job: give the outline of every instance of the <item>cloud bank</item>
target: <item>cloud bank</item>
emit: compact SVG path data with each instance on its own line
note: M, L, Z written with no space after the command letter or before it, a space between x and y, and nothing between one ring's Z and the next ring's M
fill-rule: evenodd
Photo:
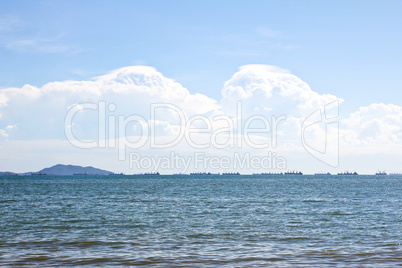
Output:
M192 93L178 82L164 76L154 68L146 66L133 66L121 68L90 80L53 82L48 83L39 88L29 85L18 88L5 88L0 90L0 146L7 148L8 144L13 144L13 149L20 140L28 150L35 150L26 143L46 140L61 141L65 150L65 127L70 127L79 139L99 139L99 110L84 109L82 105L105 103L105 125L117 124L119 115L124 119L137 114L143 119L143 123L154 126L156 134L161 141L170 139L179 133L181 128L192 132L192 139L201 144L208 144L212 137L222 144L226 144L228 138L239 140L243 138L242 128L246 127L257 129L251 135L253 144L269 144L269 150L284 154L290 157L294 154L306 152L306 146L320 153L326 153L327 140L338 140L341 155L365 155L369 153L401 155L402 149L402 107L391 104L372 104L361 108L344 118L340 118L338 111L343 100L332 94L320 94L314 91L302 80L285 69L267 65L244 65L224 84L221 100L215 100L202 94ZM204 151L212 154L221 155L227 152L250 152L256 155L266 154L267 149L261 149L244 142L239 146L205 146ZM168 104L178 109L187 120L193 118L192 124L184 126L177 111L170 109L160 109L157 113L157 120L151 117L151 106L158 103ZM139 138L144 132L140 121L125 125L124 136ZM195 149L184 139L165 152L168 153L173 150L184 154ZM72 107L79 110L74 116L74 124L65 126L65 116ZM148 145L138 149L149 154L163 154L163 150L155 150ZM120 136L112 137L105 135L109 140Z

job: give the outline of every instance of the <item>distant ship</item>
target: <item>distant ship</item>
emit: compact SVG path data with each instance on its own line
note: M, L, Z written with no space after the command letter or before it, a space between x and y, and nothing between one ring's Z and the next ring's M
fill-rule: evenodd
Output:
M313 175L332 175L332 174L328 172L326 173L316 173Z
M253 173L253 175L283 175L283 173L282 172L278 173L273 172L270 172L266 173Z
M142 174L144 175L160 175L160 173L158 172L149 172L147 173Z
M351 172L345 171L347 172L338 173L338 175L358 175L358 173L356 172Z
M73 173L73 175L89 175L85 172L83 173Z
M222 173L222 175L240 175L240 173L238 172L229 172L225 173Z
M386 175L388 174L384 171L379 171L374 175Z
M294 171L289 171L284 173L286 174L284 175L303 175L303 173L299 171L300 172Z
M195 173L191 173L189 174L193 176L206 175L219 175L219 173L217 174L215 174L208 172L209 173L205 172L193 172ZM182 175L180 174L175 174L178 175Z
M36 175L34 176L39 175L48 175L46 173L38 172L34 173L31 173L31 175Z

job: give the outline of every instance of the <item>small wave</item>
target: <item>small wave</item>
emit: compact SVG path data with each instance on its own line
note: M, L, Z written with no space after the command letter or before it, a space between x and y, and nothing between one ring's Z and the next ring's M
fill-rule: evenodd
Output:
M9 199L7 200L0 200L0 203L7 203L16 202L18 201L13 199Z
M297 236L293 237L283 237L278 239L278 240L283 241L293 241L306 240L310 240L310 238L301 236Z
M311 203L320 202L327 202L325 200L319 199L306 199L301 202L313 202Z
M21 260L20 262L38 262L47 261L51 259L51 257L44 255L39 255L35 256L27 257Z
M341 216L353 215L353 214L345 212L339 211L332 211L334 212L329 212L325 213L326 215Z
M207 234L199 233L197 234L191 234L186 237L191 238L209 238L214 236L211 234Z

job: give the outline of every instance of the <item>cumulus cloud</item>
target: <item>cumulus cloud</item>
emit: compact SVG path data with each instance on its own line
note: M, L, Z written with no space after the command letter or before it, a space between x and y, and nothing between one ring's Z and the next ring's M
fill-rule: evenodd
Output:
M302 138L318 151L326 151L326 139L325 132L327 127L325 118L318 119L321 120L307 129L303 129L304 122L311 114L322 111L323 116L325 112L331 113L334 108L337 112L338 105L344 101L331 94L320 94L312 90L307 83L291 73L287 70L275 66L263 65L245 65L240 68L224 85L221 102L222 110L234 117L238 116L238 106L241 105L242 109L242 116L244 120L257 115L267 118L275 128L269 134L271 138L275 135L277 149L283 151L300 151L304 150L302 142ZM338 104L332 107L328 105L335 102Z
M316 109L325 105L337 99L335 95L325 94L321 95L316 92L312 91L308 84L286 70L274 66L264 65L244 65L224 85L222 92L223 97L221 103L224 110L233 111L234 103L241 100L246 113L254 114L255 112L268 114L271 113L289 115L299 117L305 117Z
M21 88L8 88L0 90L0 112L2 116L0 128L9 125L17 125L19 130L14 132L14 138L22 139L43 138L64 138L64 118L67 112L74 104L85 103L97 103L102 100L115 105L117 114L126 116L137 114L147 117L150 112L150 103L172 103L179 107L185 114L189 115L208 112L218 108L216 101L201 94L191 94L188 90L172 79L165 77L153 68L144 66L132 66L115 70L105 75L97 77L89 81L74 81L50 82L39 88L27 84ZM96 112L86 111L87 119L81 115L81 128L82 132L97 130Z
M341 136L344 146L355 152L373 153L384 152L399 152L402 145L402 107L392 104L375 103L365 107L361 107L358 111L351 113L349 117L342 120L342 129Z

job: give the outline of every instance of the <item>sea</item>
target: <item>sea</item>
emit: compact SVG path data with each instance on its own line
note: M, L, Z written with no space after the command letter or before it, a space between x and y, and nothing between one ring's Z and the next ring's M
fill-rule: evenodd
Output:
M76 267L91 266L196 267L402 267L402 176L328 176L324 175L308 176L285 175L271 176L188 176L184 175L148 176L49 176L0 176L0 266L37 267L72 266Z

